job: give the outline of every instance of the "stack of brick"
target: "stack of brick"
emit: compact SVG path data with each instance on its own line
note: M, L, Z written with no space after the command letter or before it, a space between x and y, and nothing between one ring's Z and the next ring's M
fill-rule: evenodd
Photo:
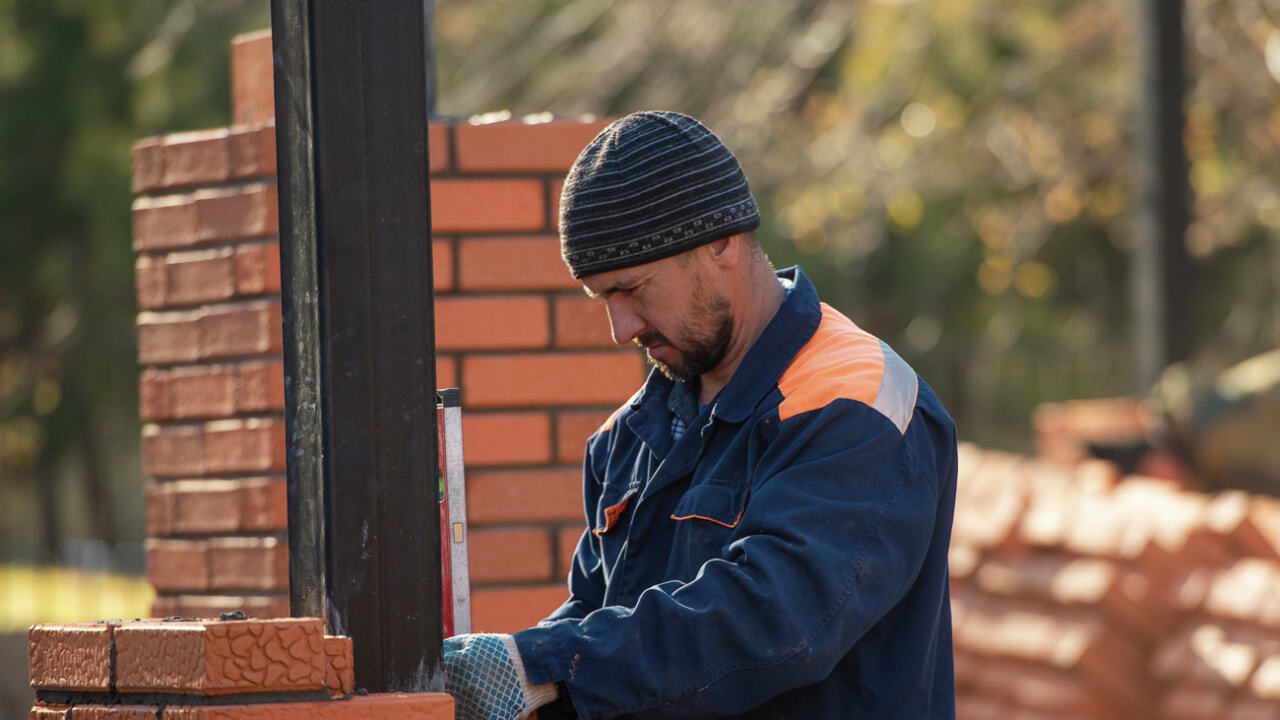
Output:
M352 645L349 637L324 635L322 621L310 618L197 622L107 621L92 624L35 626L29 632L28 651L30 682L37 695L30 720L351 720L376 717L391 720L450 720L453 716L453 699L441 693L353 695Z
M137 258L144 469L152 480L146 496L149 576L158 593L153 614L202 616L238 609L260 618L288 615L281 319L270 35L258 33L237 38L232 45L233 123L230 128L143 139L134 148L134 242ZM434 120L429 124L438 386L462 388L475 628L509 631L535 622L563 599L569 557L583 526L580 467L585 438L643 381L644 363L638 351L613 346L603 309L585 297L560 260L556 223L561 182L578 151L604 125L597 120L481 119L472 121Z
M962 451L951 561L959 716L967 718L1071 718L1280 719L1280 507L1274 499L1231 492L1212 496L1184 489L1171 481L1121 475L1113 465L1099 460L1063 465L965 446Z

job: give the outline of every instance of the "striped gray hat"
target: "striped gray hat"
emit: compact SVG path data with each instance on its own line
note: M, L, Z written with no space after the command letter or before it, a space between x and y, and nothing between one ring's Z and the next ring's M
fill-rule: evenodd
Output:
M580 154L566 178L560 202L559 230L563 257L575 278L655 261L731 235L753 230L759 226L759 212L737 159L708 128L689 116L667 111L649 111L627 115L602 130Z

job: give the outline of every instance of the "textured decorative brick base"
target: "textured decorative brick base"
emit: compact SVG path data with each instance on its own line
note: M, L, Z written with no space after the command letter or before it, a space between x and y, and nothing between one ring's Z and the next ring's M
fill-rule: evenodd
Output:
M444 694L391 694L355 695L351 639L324 635L322 621L310 617L270 620L209 621L138 621L34 626L29 633L30 682L38 697L29 720L331 720L354 718L384 718L390 720L444 720L453 718L453 699Z

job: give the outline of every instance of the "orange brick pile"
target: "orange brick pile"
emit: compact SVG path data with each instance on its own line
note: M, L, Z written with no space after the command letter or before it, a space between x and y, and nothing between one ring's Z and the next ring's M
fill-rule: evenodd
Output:
M324 635L321 620L309 618L261 621L105 622L92 624L38 625L30 629L28 647L30 682L38 697L30 713L30 720L250 720L255 718L289 720L384 718L391 720L445 720L453 718L452 698L443 694L391 694L353 695L352 643L348 637Z
M233 123L229 128L142 139L134 147L134 246L137 258L138 330L145 472L152 480L146 497L149 576L158 593L153 614L208 617L237 608L259 618L288 615L281 317L275 153L269 33L238 37L232 44ZM537 119L490 122L434 120L429 125L439 387L461 387L471 533L474 628L511 631L534 623L562 601L570 554L582 527L580 463L585 439L644 379L642 355L612 345L603 308L591 303L560 260L556 221L561 182L577 153L603 125L602 121Z
M969 720L1024 718L1139 718L1257 720L1280 719L1280 502L1235 491L1212 495L1185 490L1173 482L1136 476L1122 477L1112 464L1096 460L1063 466L963 445L951 558L958 715Z

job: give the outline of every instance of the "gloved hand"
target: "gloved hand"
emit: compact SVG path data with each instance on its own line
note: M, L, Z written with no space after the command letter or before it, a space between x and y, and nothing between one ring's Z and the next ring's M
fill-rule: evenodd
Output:
M524 720L537 708L555 699L558 691L555 684L530 685L513 637L505 634L466 634L444 639L441 663L445 674L445 690L455 698L456 720Z

